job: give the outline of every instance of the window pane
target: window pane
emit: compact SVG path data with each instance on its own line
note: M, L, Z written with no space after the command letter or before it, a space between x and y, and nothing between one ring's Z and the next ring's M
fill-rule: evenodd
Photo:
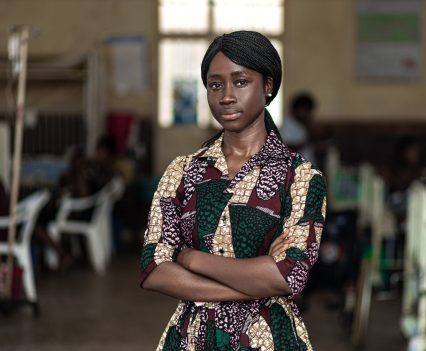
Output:
M274 34L282 34L284 26L283 5L283 0L214 0L213 19L214 17L213 30L220 33L243 29L250 30L255 30L263 33Z
M205 33L208 29L208 0L161 0L160 3L159 24L161 33Z
M207 102L205 89L201 79L200 72L201 62L209 43L205 40L187 40L165 39L160 42L160 57L159 98L159 126L166 127L173 125L176 121L184 124L186 119L191 119L194 114L198 125L201 127L207 126L209 122L209 110ZM195 105L196 112L193 111Z

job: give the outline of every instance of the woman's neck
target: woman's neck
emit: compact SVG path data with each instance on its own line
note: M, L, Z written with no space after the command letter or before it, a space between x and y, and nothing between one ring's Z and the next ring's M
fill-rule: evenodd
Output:
M265 142L267 138L267 132L263 123L262 128L253 128L247 131L241 132L237 132L225 131L224 133L222 149L225 156L232 155L241 157L248 158L257 153L261 149Z

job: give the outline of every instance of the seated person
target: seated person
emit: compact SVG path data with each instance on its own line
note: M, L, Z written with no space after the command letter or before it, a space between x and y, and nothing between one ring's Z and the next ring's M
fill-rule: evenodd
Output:
M114 139L108 136L102 136L98 141L93 159L89 160L86 177L87 183L87 190L91 195L102 189L113 177L115 173L114 169L115 165L115 143Z

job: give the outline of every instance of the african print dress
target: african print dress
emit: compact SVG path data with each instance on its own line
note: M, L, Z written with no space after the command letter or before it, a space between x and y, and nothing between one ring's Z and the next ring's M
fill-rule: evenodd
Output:
M162 178L153 199L141 258L142 282L155 267L163 262L174 261L180 249L189 247L223 257L248 258L268 254L268 250L275 238L287 228L295 239L290 248L274 258L280 272L293 292L290 296L280 296L249 301L207 302L202 304L186 301L181 301L163 333L157 350L215 350L244 350L281 351L312 350L306 329L293 298L303 290L307 280L309 270L317 259L320 239L325 218L326 198L326 188L323 176L298 154L287 148L272 130L260 151L248 160L233 179L229 179L226 161L221 149L222 139L190 156L177 158L170 164Z

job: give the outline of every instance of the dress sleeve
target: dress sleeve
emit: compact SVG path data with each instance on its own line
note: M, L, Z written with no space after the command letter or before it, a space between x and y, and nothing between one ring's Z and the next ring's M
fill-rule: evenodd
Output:
M180 229L180 219L181 215L183 191L183 183L182 179L185 157L177 157L168 167L161 179L153 198L148 219L148 225L145 232L140 264L141 270L141 285L146 278L159 264L169 261L174 261L180 248L182 243Z
M303 162L298 165L290 176L292 178L287 188L285 203L285 218L283 230L290 229L289 236L294 237L294 241L288 249L283 253L273 257L281 273L291 289L293 297L301 293L305 286L308 278L309 271L318 258L318 253L321 236L325 220L326 204L326 182L321 172L313 168L311 162Z

